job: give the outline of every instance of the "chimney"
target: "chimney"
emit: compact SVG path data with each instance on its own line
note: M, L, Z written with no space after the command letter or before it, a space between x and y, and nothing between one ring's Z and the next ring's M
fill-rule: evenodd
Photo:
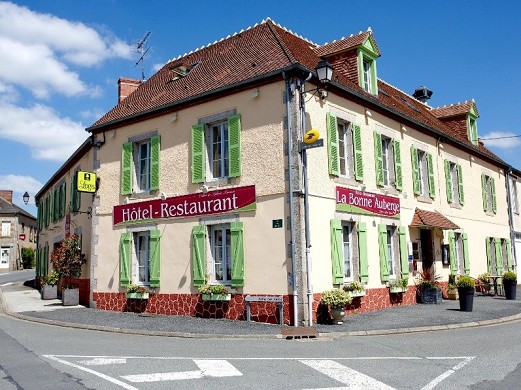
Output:
M11 190L0 190L0 197L2 198L10 203L12 203L12 199L13 191Z
M127 78L119 78L118 83L118 104L122 101L138 88L141 84L141 81L139 80Z
M413 94L413 97L420 101L420 102L425 103L430 99L433 93L433 92L428 89L424 86L421 86L415 90Z

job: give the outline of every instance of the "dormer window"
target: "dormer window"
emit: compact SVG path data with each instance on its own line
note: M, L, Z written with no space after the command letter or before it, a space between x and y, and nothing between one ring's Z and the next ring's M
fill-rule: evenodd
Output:
M470 113L469 112L467 122L468 138L474 145L478 145L478 141L477 124L476 117Z
M367 92L373 95L377 95L378 91L377 85L376 62L376 56L361 48L358 51L359 82L360 87Z
M371 62L367 59L363 58L363 89L367 92L371 93L371 85L372 81L371 74Z

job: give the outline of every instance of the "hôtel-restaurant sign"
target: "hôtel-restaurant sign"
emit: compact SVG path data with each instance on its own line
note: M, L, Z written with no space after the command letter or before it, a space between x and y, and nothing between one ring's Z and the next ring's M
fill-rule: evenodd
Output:
M210 215L243 211L250 211L256 209L256 200L255 185L241 187L216 190L161 199L114 206L113 211L113 225L142 222L146 222L154 220L194 217L206 215Z
M377 215L389 217L399 218L400 214L400 200L399 198L348 188L336 187L336 210L360 214Z

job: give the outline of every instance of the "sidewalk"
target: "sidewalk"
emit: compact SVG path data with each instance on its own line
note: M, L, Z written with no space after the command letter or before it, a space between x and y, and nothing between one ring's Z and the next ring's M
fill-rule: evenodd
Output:
M233 321L222 319L207 319L179 316L170 316L104 311L77 306L73 307L63 307L60 300L41 300L39 291L21 283L4 286L0 289L0 312L20 319L70 327L133 334L196 338L282 338L281 330L300 330L309 335L309 329L242 321ZM438 305L416 305L390 308L378 311L346 316L343 325L315 325L313 330L317 331L320 337L358 336L442 330L467 327L481 326L510 321L521 320L521 300L508 301L503 297L493 297L475 294L473 312L459 312L459 302L446 300ZM521 298L521 285L517 294Z

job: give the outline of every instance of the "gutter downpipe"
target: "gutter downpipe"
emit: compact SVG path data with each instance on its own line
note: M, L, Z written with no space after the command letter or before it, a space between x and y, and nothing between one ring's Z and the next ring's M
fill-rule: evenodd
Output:
M296 263L295 255L293 226L294 210L293 180L292 165L292 152L293 148L292 137L291 105L290 101L292 97L291 89L290 85L291 81L286 78L286 74L283 70L282 75L285 81L285 85L287 121L287 137L288 159L288 167L289 211L290 253L291 257L292 271L291 279L293 290L293 317L294 321L293 326L298 328L298 297Z
M512 171L512 167L507 165L505 172L505 178L507 195L508 205L508 212L510 232L511 251L513 252L515 264L516 274L518 269L517 264L518 263L517 259L517 255L515 245L515 233L514 228L512 211L513 207L513 200L511 195L510 180L510 175Z
M313 290L312 281L311 244L309 214L308 176L307 173L307 154L306 149L302 149L302 153L304 196L305 240L306 248L306 273L307 295L308 326L313 326L312 313L312 300ZM310 72L307 78L303 80L300 89L300 96L299 96L301 112L301 134L302 140L304 135L306 127L306 122L305 101L304 97L305 89L305 83L312 78L312 73Z

